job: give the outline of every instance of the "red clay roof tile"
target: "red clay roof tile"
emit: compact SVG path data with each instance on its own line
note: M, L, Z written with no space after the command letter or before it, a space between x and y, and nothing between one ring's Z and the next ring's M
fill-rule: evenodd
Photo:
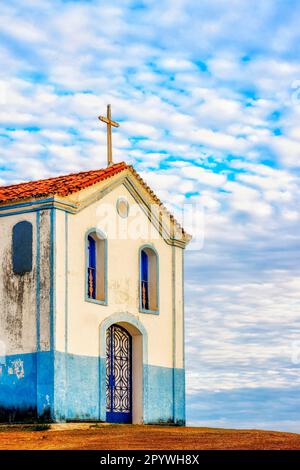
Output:
M188 240L191 238L178 223L165 207L159 199L134 169L131 165L127 165L124 161L106 168L92 171L82 172L40 180L21 183L13 185L0 187L0 203L10 202L14 202L28 198L39 198L47 196L65 196L77 192L115 175L127 169L134 175L154 200L160 207L171 219L187 238Z
M7 186L0 187L0 202L10 202L27 198L35 198L58 195L59 196L66 196L72 193L79 191L106 179L128 168L128 166L124 161L113 165L104 169L84 172L55 177L43 180L33 181Z

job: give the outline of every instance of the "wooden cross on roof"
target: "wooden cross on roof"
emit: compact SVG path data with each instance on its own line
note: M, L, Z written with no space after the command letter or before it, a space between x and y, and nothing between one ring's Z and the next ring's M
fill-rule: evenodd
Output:
M99 120L107 124L107 163L109 167L113 164L112 155L112 126L115 127L119 127L119 123L116 122L111 119L111 104L107 105L107 116L98 116Z

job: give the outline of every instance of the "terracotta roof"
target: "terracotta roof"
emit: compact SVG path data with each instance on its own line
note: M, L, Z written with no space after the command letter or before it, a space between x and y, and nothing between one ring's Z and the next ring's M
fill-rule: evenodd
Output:
M13 202L29 198L37 198L55 196L66 196L84 189L119 173L127 169L134 175L148 193L154 202L159 205L160 209L171 218L177 228L181 230L183 234L188 239L192 238L184 230L151 189L134 169L131 165L127 165L124 161L103 169L82 172L41 180L26 182L13 185L0 187L0 203Z
M59 196L66 196L81 190L108 178L122 171L127 168L127 163L122 162L103 169L92 171L83 172L41 180L33 181L7 186L0 187L0 202L11 202L23 199L58 195Z

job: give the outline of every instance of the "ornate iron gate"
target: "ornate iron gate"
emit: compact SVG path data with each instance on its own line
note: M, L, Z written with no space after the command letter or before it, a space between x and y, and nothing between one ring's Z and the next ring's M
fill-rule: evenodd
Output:
M132 379L131 375L132 363L132 343L130 334L123 328L117 325L113 325L107 330L106 343L106 418L108 422L128 423L132 422Z

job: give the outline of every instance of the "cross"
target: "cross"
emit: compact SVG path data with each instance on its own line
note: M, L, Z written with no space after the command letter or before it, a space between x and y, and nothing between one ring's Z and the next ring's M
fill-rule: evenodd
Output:
M111 120L111 104L107 105L107 116L99 116L98 119L107 124L107 160L108 166L109 166L113 164L112 157L112 126L115 127L119 127L119 123L116 122Z

